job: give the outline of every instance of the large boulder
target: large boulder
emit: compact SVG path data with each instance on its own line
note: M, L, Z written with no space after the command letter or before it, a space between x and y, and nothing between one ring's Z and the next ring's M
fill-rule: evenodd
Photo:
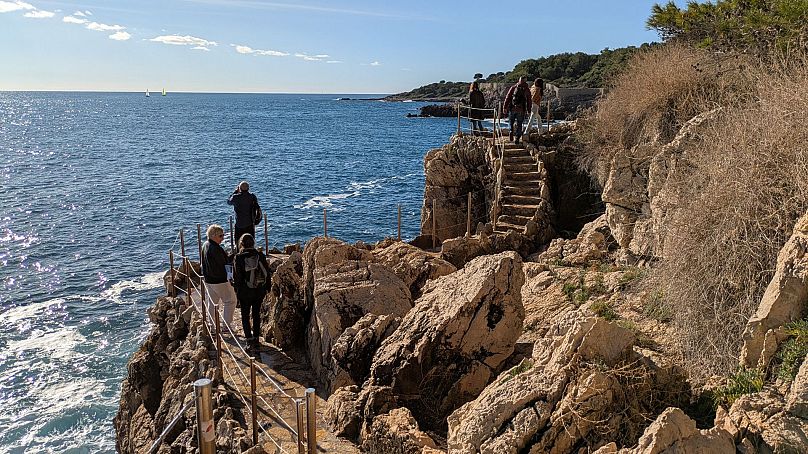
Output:
M521 258L512 251L496 255L480 257L467 264L464 269L430 282L416 303L416 307L405 316L399 328L385 340L374 358L369 381L373 385L390 387L401 405L408 407L420 423L428 428L441 427L445 422L445 416L459 406L477 396L512 352L516 340L521 333L524 314L520 291L524 280Z
M388 268L382 265L361 260L335 260L345 256L342 252L347 251L349 256L354 253L349 248L369 254L369 251L359 250L346 245L321 247L315 259L316 268L314 274L313 306L307 332L309 358L313 369L330 391L334 389L330 381L337 373L332 369L331 350L340 335L367 314L403 316L413 307L409 288Z
M696 422L691 419L679 408L672 407L665 410L644 432L638 443L637 447L633 449L624 449L619 452L626 454L652 454L699 453L734 454L736 450L732 438L728 432L718 426L708 430L699 430L696 426Z
M299 348L303 346L305 329L306 309L304 298L303 273L303 258L300 252L293 251L289 257L278 266L271 278L271 289L267 299L268 304L262 306L262 333L266 340L281 348Z
M413 298L416 299L420 296L422 287L429 281L456 271L456 266L436 256L414 246L403 242L396 242L386 247L374 249L373 253L375 260L391 269L409 288Z
M373 356L381 344L383 340L390 336L399 325L402 319L391 315L378 315L369 312L352 326L346 329L337 339L331 349L332 365L330 369L329 381L333 390L345 386L361 384L369 373Z
M721 412L720 416L716 418L716 426L728 431L733 436L737 446L755 446L757 450L752 452L770 452L801 453L808 452L808 420L788 412L788 404L784 396L775 390L767 388L760 392L741 396L735 401L727 412Z
M741 364L750 367L766 368L783 336L778 329L789 322L801 319L808 313L808 212L796 223L792 235L779 253L775 273L766 290L757 311L749 320L743 334L743 345L740 357Z
M362 452L370 454L387 454L391 453L410 454L421 454L425 448L438 448L430 436L419 429L418 423L407 408L396 408L388 413L377 416L367 428L366 432L362 434Z

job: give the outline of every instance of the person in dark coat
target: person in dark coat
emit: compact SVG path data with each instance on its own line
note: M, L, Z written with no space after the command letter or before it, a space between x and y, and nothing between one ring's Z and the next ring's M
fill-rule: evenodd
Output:
M248 343L253 348L259 348L261 332L260 328L261 316L261 305L271 285L271 276L266 257L262 252L255 249L255 241L253 235L245 234L240 237L238 247L239 252L235 258L233 277L233 283L240 306L243 330ZM250 286L250 279L251 273L263 273L264 282L257 286Z
M524 77L520 77L518 83L511 87L507 93L503 107L504 113L508 113L510 129L509 138L512 142L515 136L515 143L519 145L523 130L523 124L526 113L530 111L531 98L530 89Z
M256 209L260 210L257 198L254 194L249 192L249 183L242 180L228 199L228 204L234 207L235 216L234 237L237 242L243 234L248 233L255 238L255 217Z
M475 81L470 85L469 98L469 104L470 108L469 117L471 122L473 135L480 135L484 130L482 123L484 116L484 110L486 102L484 96L479 87L479 83Z

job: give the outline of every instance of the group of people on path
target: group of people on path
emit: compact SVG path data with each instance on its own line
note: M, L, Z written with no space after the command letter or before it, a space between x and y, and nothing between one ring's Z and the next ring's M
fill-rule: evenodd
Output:
M260 224L261 212L257 197L249 191L249 183L242 180L228 199L228 204L234 206L235 218L234 234L237 239L237 249L230 255L221 245L225 237L223 228L215 223L208 227L206 232L207 240L202 247L201 268L207 292L207 300L209 311L212 304L219 304L223 309L223 320L230 327L236 307L240 307L243 331L249 347L253 349L260 349L260 307L271 286L271 272L265 254L255 247L255 225Z
M502 113L508 115L510 129L509 140L519 145L523 133L528 131L535 115L537 128L541 131L541 120L540 109L543 93L544 81L540 78L536 78L530 87L524 77L520 77L517 83L510 87L506 95ZM485 131L482 122L484 116L486 101L477 81L475 81L470 85L468 102L469 108L469 118L471 122L473 135L478 135ZM523 131L525 116L530 113L526 127Z

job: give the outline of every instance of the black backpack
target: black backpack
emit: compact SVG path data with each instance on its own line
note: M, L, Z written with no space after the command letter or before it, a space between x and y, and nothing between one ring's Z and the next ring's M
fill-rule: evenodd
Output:
M253 196L253 221L254 225L258 225L261 223L263 215L262 211L259 204L258 205L257 197Z
M268 275L268 271L260 257L258 253L252 254L245 257L244 261L246 277L246 287L253 289L260 289L265 287L266 285Z
M523 84L519 84L515 89L512 102L513 106L523 108L526 103L527 98Z

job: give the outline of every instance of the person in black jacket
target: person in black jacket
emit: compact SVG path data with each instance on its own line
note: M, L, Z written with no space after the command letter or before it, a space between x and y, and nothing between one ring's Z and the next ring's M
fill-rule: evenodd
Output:
M254 194L249 192L249 183L246 181L241 181L229 198L227 203L234 207L235 216L234 237L237 243L243 234L248 233L255 238L255 228L256 222L255 215L260 209L257 198Z
M470 86L469 97L469 104L470 108L469 117L471 122L473 135L480 135L484 130L482 123L484 116L484 110L486 102L484 95L480 90L478 81L474 81Z
M271 276L266 258L262 252L255 249L255 241L253 235L245 234L239 238L239 253L235 256L234 277L234 284L240 306L244 334L251 347L256 348L260 347L260 324L261 316L260 311L261 305L271 285ZM252 328L250 322L250 313L252 313Z
M224 229L215 223L208 227L206 232L208 240L204 244L202 248L202 255L201 266L207 292L209 303L216 304L220 301L223 307L223 318L225 323L231 326L236 303L236 295L232 286L228 280L226 266L230 263L228 255L221 246L224 236Z

